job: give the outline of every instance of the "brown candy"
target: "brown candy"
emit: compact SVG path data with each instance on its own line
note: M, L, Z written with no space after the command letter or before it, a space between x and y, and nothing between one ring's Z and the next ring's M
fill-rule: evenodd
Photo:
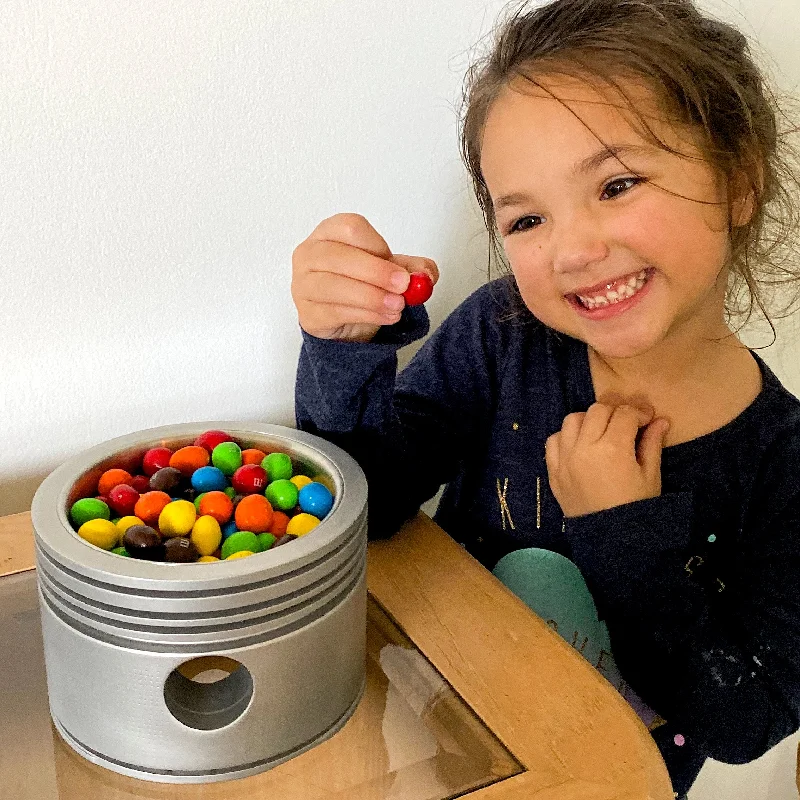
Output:
M152 527L145 525L135 525L128 528L123 537L123 544L130 555L134 558L155 561L163 561L165 552L161 535Z
M165 560L169 562L180 563L190 563L196 561L199 556L199 554L194 544L188 538L182 537L174 537L165 542Z
M151 476L149 481L150 489L156 491L162 491L170 494L172 490L181 485L183 477L181 472L177 469L172 467L161 468Z

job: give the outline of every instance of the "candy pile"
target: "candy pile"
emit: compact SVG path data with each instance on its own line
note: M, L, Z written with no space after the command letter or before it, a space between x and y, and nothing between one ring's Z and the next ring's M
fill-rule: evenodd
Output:
M289 454L242 447L225 431L211 430L199 435L192 444L173 451L166 447L153 447L143 454L140 475L120 468L109 468L100 476L96 489L97 496L77 500L69 510L69 517L79 536L90 543L115 554L147 560L186 563L236 559L266 551L309 533L332 509L334 498L328 487L302 474L294 474L294 466Z

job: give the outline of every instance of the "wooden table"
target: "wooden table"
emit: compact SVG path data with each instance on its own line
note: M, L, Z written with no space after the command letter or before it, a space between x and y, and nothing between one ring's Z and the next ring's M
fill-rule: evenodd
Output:
M664 764L648 731L627 703L597 671L424 514L420 514L390 540L370 543L368 553L368 588L372 597L388 612L421 652L521 765L520 773L461 796L477 800L672 800L674 796ZM345 727L327 742L263 774L231 782L187 786L148 783L121 776L84 761L54 735L54 756L61 800L180 797L241 799L304 797L303 782L311 775L325 774L328 791L315 784L315 797L355 796L336 789L335 771L342 767L342 758L367 760L380 742L355 743L362 717L358 711ZM0 518L0 577L34 569L34 547L29 513ZM19 765L6 764L0 753L0 787L20 785ZM41 797L14 791L14 798ZM38 768L32 764L25 786ZM64 791L65 780L73 790Z

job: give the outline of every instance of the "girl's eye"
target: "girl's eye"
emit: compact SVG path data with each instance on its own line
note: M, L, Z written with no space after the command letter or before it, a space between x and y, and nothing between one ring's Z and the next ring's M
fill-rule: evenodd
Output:
M629 177L627 178L616 179L606 184L605 190L607 193L609 189L613 187L622 186L625 184L631 184L626 188L624 188L620 191L613 192L609 199L612 199L628 190L634 186L642 182L644 179L640 177Z
M628 191L636 185L645 182L646 178L638 177L631 177L616 179L606 184L605 188L604 195L610 191L608 199L612 199ZM507 235L520 232L524 232L532 229L538 225L537 220L541 220L541 217L530 215L521 217L517 220L508 228ZM618 187L616 191L614 187Z
M536 225L528 225L527 222L532 220L541 219L531 215L522 217L511 225L508 231L509 234L519 232L523 232L532 229Z

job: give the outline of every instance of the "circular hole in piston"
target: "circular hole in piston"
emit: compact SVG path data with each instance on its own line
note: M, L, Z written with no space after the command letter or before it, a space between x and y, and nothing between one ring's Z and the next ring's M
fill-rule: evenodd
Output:
M253 696L253 682L251 674L240 662L225 656L203 656L184 662L171 672L164 683L164 699L170 713L180 722L188 727L200 730L216 730L230 724L244 714Z

